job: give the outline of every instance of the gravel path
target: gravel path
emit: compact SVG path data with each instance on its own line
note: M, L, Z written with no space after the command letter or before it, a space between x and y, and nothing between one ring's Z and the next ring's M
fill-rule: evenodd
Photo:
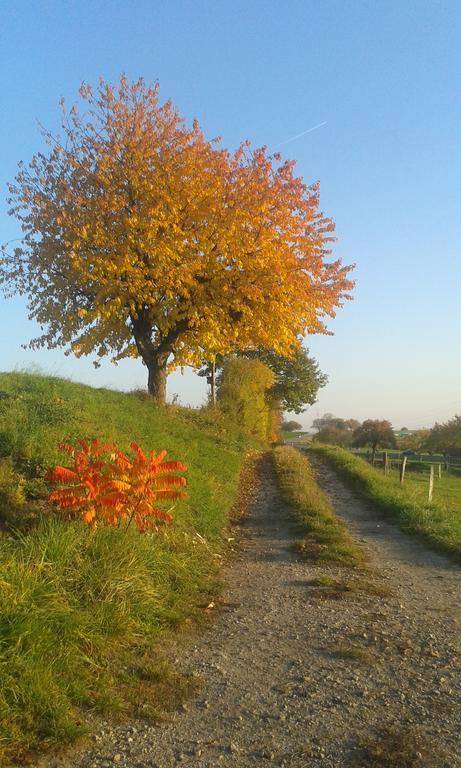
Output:
M95 738L94 747L82 754L42 765L70 768L165 768L182 765L196 768L270 766L297 768L339 768L347 765L361 736L373 734L383 725L415 726L444 747L447 753L443 768L460 768L461 694L461 570L379 519L349 492L328 468L318 462L318 479L331 495L339 514L344 517L369 556L369 571L361 576L363 590L346 592L308 583L325 574L342 583L359 577L339 567L314 566L296 559L291 547L294 538L287 512L276 491L270 463L263 466L259 490L250 515L241 523L235 534L240 542L238 552L226 569L227 588L211 627L201 636L180 641L177 663L186 673L198 675L203 682L197 695L162 725L106 726Z

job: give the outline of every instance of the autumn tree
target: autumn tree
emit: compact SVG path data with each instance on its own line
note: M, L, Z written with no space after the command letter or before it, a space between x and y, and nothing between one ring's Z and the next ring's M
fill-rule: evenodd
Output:
M354 431L353 436L352 445L359 447L364 446L371 446L373 461L378 447L396 447L396 439L390 422L386 420L366 420Z
M10 187L10 212L19 219L24 234L21 246L2 256L0 276L8 294L17 293L28 296L29 317L38 323L43 333L30 341L30 348L61 347L77 356L95 354L96 361L108 355L115 362L128 357L141 357L148 370L148 389L160 402L165 400L166 372L186 363L196 366L213 355L262 345L289 357L307 333L325 332L324 317L334 315L351 288L349 268L329 259L333 223L319 211L319 186L307 186L294 173L294 163L243 143L233 154L205 138L196 120L189 128L169 101L160 104L158 85L147 86L142 79L131 83L123 76L116 87L101 80L96 90L84 83L80 89L81 105L68 110L62 101L62 136L44 135L49 149L34 156L29 165L21 164L15 182Z

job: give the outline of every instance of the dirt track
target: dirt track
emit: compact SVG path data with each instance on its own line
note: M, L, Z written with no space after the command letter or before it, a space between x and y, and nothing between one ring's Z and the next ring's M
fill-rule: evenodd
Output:
M318 465L319 482L329 491L339 514L350 523L351 529L369 556L369 573L361 576L365 591L339 592L308 584L322 573L340 581L351 580L350 572L332 566L319 567L297 560L292 549L294 534L276 489L269 463L262 470L258 495L248 518L236 530L240 550L226 569L227 588L210 629L201 636L187 641L178 661L184 671L200 676L202 683L198 695L162 725L107 726L95 741L94 748L75 758L46 763L71 768L106 768L116 765L132 768L168 768L179 765L207 768L214 766L286 766L290 768L343 768L354 755L358 740L384 726L415 727L444 747L447 757L436 765L460 768L461 694L461 569L380 520L366 505L358 501L323 463Z

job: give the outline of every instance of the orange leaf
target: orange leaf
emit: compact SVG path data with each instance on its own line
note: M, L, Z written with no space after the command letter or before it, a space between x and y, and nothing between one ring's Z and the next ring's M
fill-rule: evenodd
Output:
M96 516L96 512L94 507L90 507L90 508L84 511L82 515L82 519L85 524L90 524L94 521Z
M59 466L55 466L45 474L44 479L48 481L59 481L57 482L70 481L75 479L78 477L76 472L67 467Z

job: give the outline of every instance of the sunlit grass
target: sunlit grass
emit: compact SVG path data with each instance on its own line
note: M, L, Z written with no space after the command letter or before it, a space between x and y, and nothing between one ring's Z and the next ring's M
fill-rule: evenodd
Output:
M401 487L397 471L386 476L381 469L373 468L364 460L343 449L332 446L313 445L311 450L324 457L340 474L349 486L394 520L407 531L417 533L432 546L451 555L456 560L461 561L461 479L451 476L443 475L440 481L436 475L434 481L434 491L432 504L428 502L428 474L407 472L403 486Z
M293 510L293 516L298 526L301 536L296 545L297 551L307 558L319 562L335 562L340 564L353 566L363 563L364 555L351 537L345 524L337 517L327 496L319 487L307 458L294 448L282 446L273 450L273 456L277 479L283 497Z
M217 563L229 510L236 495L240 470L249 445L245 437L217 413L173 407L158 409L145 397L92 388L55 378L20 373L0 374L0 522L2 526L0 570L0 763L9 755L20 761L27 751L72 738L86 729L85 711L128 713L156 716L189 690L191 686L160 660L163 633L179 626L187 619L201 617L213 591L217 590ZM135 439L146 450L166 448L170 457L187 463L188 498L175 506L172 525L151 536L104 527L92 532L80 522L64 522L47 504L43 473L48 466L67 461L56 445L62 440L73 441L78 436L117 442L123 450Z

